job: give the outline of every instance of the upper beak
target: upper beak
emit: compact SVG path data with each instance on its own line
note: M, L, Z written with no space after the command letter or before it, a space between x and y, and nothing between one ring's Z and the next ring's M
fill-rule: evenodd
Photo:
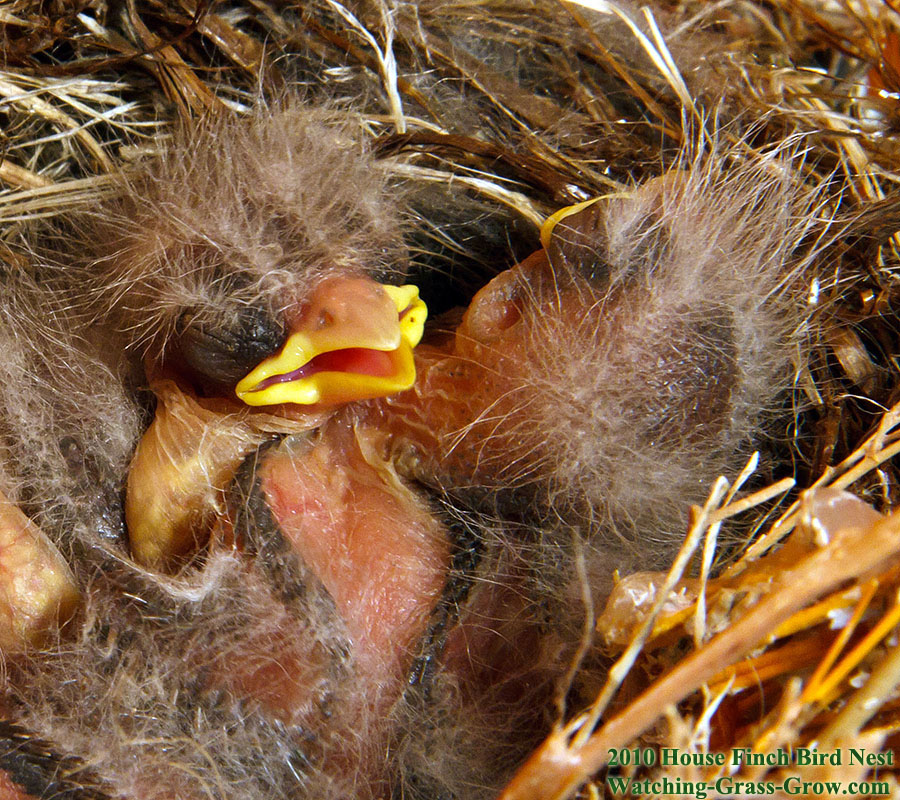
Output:
M416 379L412 350L422 337L427 310L414 285L398 287L380 284L367 278L331 278L319 285L297 320L294 329L279 353L263 361L236 385L236 394L246 405L257 406L291 403L304 405L335 404L389 395L410 388Z
M549 248L552 234L557 225L568 217L576 215L593 205L602 200L607 199L609 195L594 198L572 205L561 208L546 218L541 227L540 234L540 240L542 245L545 249Z

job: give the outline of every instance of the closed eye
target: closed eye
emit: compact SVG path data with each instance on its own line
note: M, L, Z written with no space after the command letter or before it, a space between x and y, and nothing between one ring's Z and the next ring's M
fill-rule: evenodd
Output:
M270 312L253 306L242 306L235 312L220 320L211 320L205 316L201 317L190 311L184 313L179 321L178 330L178 349L186 365L204 381L220 387L232 387L259 362L275 353L283 346L286 339L286 331L280 320Z

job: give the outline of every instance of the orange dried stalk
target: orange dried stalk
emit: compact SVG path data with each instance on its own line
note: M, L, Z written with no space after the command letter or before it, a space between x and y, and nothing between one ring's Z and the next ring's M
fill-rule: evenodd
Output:
M827 488L806 494L796 516L801 525L783 547L744 565L745 571L710 582L706 589L711 609L722 596L741 590L744 579L751 594L762 596L745 615L730 619L728 626L647 688L644 693L589 735L584 737L584 717L554 731L536 751L502 794L503 800L561 800L570 796L605 764L609 749L625 747L657 723L664 709L685 700L704 686L709 693L752 691L742 714L750 720L772 705L765 687L775 678L812 675L805 688L785 695L792 720L804 719L795 733L794 744L805 725L812 725L825 704L834 698L852 671L877 654L876 648L900 621L900 604L891 600L897 589L897 566L900 555L900 512L883 517L856 497ZM843 630L836 634L828 630L833 614L855 608ZM861 624L876 598L889 607L879 621ZM791 637L786 643L741 661L742 657L783 637ZM690 609L681 609L672 615L682 627L689 619ZM871 464L880 462L882 450L870 447L866 457ZM869 701L865 711L869 719L878 706ZM875 699L883 701L893 688L893 683ZM657 629L671 632L675 626L661 622ZM831 647L823 647L822 635L831 638ZM760 733L753 741L761 748ZM732 746L745 746L737 739Z

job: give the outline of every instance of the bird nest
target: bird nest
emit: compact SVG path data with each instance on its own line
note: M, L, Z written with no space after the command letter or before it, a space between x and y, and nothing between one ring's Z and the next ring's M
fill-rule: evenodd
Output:
M633 793L700 797L748 792L786 794L895 794L898 738L900 523L896 517L900 412L897 323L893 307L900 267L897 124L900 106L900 15L888 2L662 2L650 9L617 2L470 2L374 3L170 0L50 2L11 0L0 8L4 66L0 78L5 144L0 169L0 229L11 270L46 223L92 205L108 194L116 175L167 149L174 130L213 114L245 115L258 99L297 95L350 118L413 199L413 269L431 306L443 312L465 305L482 285L538 248L540 224L559 208L628 191L675 169L689 172L714 154L721 193L730 191L727 176L749 162L789 171L792 184L808 195L806 228L796 243L803 269L790 295L802 308L793 331L793 383L766 412L762 453L711 485L707 501L690 507L686 535L669 568L618 576L605 610L592 616L571 668L566 701L549 705L547 737L516 770L501 796L507 800L602 796L629 788ZM648 490L648 503L682 502L683 491Z

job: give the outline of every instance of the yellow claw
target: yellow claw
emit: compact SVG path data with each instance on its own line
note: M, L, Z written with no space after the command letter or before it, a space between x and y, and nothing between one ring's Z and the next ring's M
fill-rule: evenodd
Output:
M336 278L327 284L315 297L300 329L290 335L280 352L262 362L236 385L236 394L246 405L257 406L291 403L303 405L334 404L390 395L411 387L416 379L412 349L422 338L427 310L415 286L389 286L358 278Z

